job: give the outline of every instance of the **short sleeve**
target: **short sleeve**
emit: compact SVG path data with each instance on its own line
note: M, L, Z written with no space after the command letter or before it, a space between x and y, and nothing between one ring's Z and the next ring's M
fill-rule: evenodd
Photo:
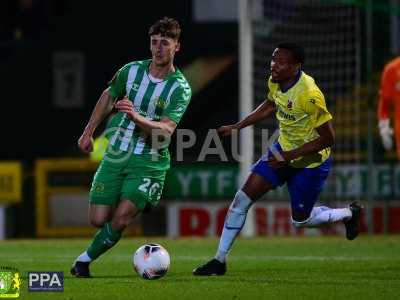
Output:
M382 73L380 86L378 106L378 119L384 119L389 118L391 114L391 110L393 102L393 92L395 85L395 74L393 74L393 69L390 64L385 67Z
M326 106L325 100L323 94L318 90L313 91L308 91L304 93L300 99L300 105L304 110L311 118L313 122L313 127L316 128L320 126L333 118Z
M381 98L391 98L392 96L395 84L395 78L393 70L394 69L389 66L387 66L382 73L381 79L380 94Z
M267 82L268 89L267 94L267 98L266 100L268 101L275 102L273 98L273 93L274 89L272 85L271 78L270 76Z
M126 84L130 65L126 65L119 69L110 81L109 84L109 92L111 96L115 98L119 98L125 96L126 94Z
M191 98L191 90L188 84L187 86L179 87L172 93L171 98L164 112L163 116L168 118L173 121L177 124L179 123L190 102Z

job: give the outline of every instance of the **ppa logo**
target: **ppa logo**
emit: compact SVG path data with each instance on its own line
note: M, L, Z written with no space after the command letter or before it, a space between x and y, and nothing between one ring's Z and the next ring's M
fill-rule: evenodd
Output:
M63 272L28 272L28 291L33 292L41 291L54 292L62 292L64 289L64 276Z

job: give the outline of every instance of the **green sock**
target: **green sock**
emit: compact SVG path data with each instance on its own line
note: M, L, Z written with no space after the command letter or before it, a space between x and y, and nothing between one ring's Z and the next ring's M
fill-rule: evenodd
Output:
M111 226L111 222L107 222L96 234L92 242L88 248L87 251L88 256L93 260L97 259L100 255L104 253L118 242L121 237L122 231L113 230Z

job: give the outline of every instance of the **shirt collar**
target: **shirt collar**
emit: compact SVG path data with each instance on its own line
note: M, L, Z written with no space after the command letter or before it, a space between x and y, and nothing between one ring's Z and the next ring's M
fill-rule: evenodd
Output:
M281 92L285 93L296 84L299 80L302 74L302 72L300 69L298 73L296 76L296 78L294 82L287 87L283 89L281 89Z

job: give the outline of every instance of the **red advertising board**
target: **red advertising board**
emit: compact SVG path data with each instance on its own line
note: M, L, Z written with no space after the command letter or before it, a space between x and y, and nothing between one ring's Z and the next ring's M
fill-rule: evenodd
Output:
M168 235L173 237L184 236L219 236L222 230L226 213L228 208L228 203L218 202L172 202L168 204L167 211ZM313 228L301 229L294 228L291 223L290 208L281 202L273 203L256 203L253 209L253 218L247 221L254 221L255 235L260 236L271 235L310 235L333 234L344 234L344 228L342 224L337 224L318 229ZM388 209L388 221L387 225L388 233L400 233L400 203L393 201L391 205ZM382 206L378 205L373 208L374 233L378 234L384 232L384 210ZM361 222L361 233L367 232L366 217L363 212Z

